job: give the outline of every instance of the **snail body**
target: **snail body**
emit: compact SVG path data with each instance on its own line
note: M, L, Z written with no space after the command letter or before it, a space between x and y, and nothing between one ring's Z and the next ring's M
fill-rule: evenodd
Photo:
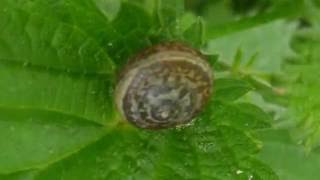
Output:
M138 127L146 129L160 129L174 127L189 123L201 110L208 100L212 90L213 76L211 68L207 62L205 57L199 52L191 48L179 43L168 43L164 44L156 45L141 52L135 58L131 59L121 74L116 89L116 100L117 106L122 115L131 123Z

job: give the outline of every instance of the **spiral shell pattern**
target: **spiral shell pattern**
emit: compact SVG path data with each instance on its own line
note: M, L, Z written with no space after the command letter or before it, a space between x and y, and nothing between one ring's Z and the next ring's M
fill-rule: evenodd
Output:
M134 58L130 60L127 66L123 70L116 88L116 102L119 110L126 119L138 127L146 129L160 129L174 127L189 123L201 110L208 100L212 90L213 76L211 68L202 54L196 50L180 43L166 43L151 47L141 52Z

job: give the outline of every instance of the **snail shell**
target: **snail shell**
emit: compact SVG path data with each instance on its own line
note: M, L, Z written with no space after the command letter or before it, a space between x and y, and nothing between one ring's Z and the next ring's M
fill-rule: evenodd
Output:
M201 110L208 100L212 90L213 77L212 70L205 58L200 52L185 45L178 43L166 43L164 44L156 45L141 52L135 58L131 59L122 72L116 88L116 100L117 106L123 116L130 122L138 127L148 129L160 129L174 127L189 123Z

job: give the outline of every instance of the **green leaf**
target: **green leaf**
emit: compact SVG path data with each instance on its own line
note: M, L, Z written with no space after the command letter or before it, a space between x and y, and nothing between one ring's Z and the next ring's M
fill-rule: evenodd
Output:
M104 15L105 12L101 12L105 8L100 6L101 1L97 0L62 0L52 1L30 0L21 1L19 0L5 0L1 2L5 4L3 7L9 6L20 9L29 13L36 13L55 20L68 24L81 30L104 47L107 47L109 41L115 38L118 38L117 34L114 29L110 25L111 19L107 19ZM113 1L112 4L113 6L119 6L120 1ZM110 4L112 0L106 0L102 2ZM5 5L6 3L10 5Z
M215 99L227 101L233 101L237 99L242 96L248 92L253 89L251 85L248 82L236 79L228 78L221 78L216 80L215 79L215 83L214 87L215 87L214 93Z
M145 132L137 131L115 130L93 145L73 155L68 158L45 169L38 174L36 179L56 179L53 177L59 177L67 179L86 179L90 178L99 179L125 179L129 177L136 179L166 179L173 177L180 179L229 179L237 176L237 171L240 169L247 172L241 177L247 177L247 175L253 175L259 179L261 173L258 173L251 165L259 167L264 167L260 164L258 165L253 163L250 165L243 163L243 161L251 161L247 154L258 151L255 145L248 136L235 129L226 126L210 127L204 128L205 122L200 126L196 125L191 128L179 130L165 131L161 133ZM266 173L275 178L269 169ZM64 171L67 167L68 171Z
M191 44L194 47L198 48L202 47L202 46L204 42L204 24L202 18L198 17L196 21L196 22L193 23L184 33L185 40Z
M21 10L2 7L0 10L5 12L0 16L0 27L2 27L0 33L0 57L1 61L9 61L15 63L27 65L30 64L44 68L54 69L64 71L83 73L110 74L114 73L113 62L94 40L87 36L77 29L60 22L48 18L44 18L37 14L29 14Z
M251 130L254 129L261 129L265 128L270 127L271 121L272 119L270 115L266 113L258 107L252 104L246 103L239 103L233 104L221 102L217 101L219 102L212 102L211 106L206 110L207 114L211 114L210 115L211 118L215 119L215 123L219 125L224 125L233 126L234 128Z
M227 21L227 23L221 23L209 25L208 24L207 29L206 39L213 39L222 37L230 34L247 30L265 24L270 23L277 20L282 19L297 17L301 16L304 12L305 6L304 0L294 0L290 1L284 0L286 1L280 1L275 7L270 10L263 13L252 16L245 17L240 20L236 17L234 21Z
M110 80L104 76L94 76L68 73L56 71L48 69L31 66L26 66L13 64L10 62L0 62L0 77L1 75L0 87L2 90L0 94L0 106L3 107L30 108L37 109L41 109L79 116L101 124L112 124L113 111L114 111L112 99L112 84Z
M219 56L217 55L212 54L214 55L207 55L207 59L209 64L210 64L211 68L213 68L214 71L220 71L224 70L222 66L221 68L220 65L218 62Z
M247 76L243 78L246 79L244 80L251 84L252 88L253 86L255 90L256 91L261 95L262 95L265 100L272 103L281 105L286 106L288 105L289 97L290 96L286 93L286 89L282 88L278 88L273 87L269 84L268 84L261 80L251 76Z
M307 149L311 150L311 149L316 147L320 145L319 136L320 138L320 124L319 119L320 115L319 108L319 102L320 98L318 93L320 86L319 80L315 77L319 77L319 65L317 61L315 64L305 65L299 66L295 68L296 70L291 73L298 73L298 77L297 81L290 86L291 101L290 102L290 112L295 116L294 120L298 123L297 126L298 131L297 134L298 139L303 141Z
M318 15L319 7L313 6L310 12L311 14L315 13L312 17L312 19L308 19L313 26L308 28L300 28L292 42L292 47L299 56L292 58L285 63L285 71L287 78L288 84L286 87L290 96L288 118L292 119L293 123L295 123L294 136L296 141L302 143L305 147L306 152L310 152L314 149L320 146L320 123L319 119L320 115L319 107L320 97L319 95L320 83L319 79L320 75L319 71L320 65L319 61L320 55L320 41L319 37L320 31L317 24L320 19Z
M108 98L112 96L112 77L105 76L114 74L113 63L105 52L89 37L72 27L50 19L44 19L37 14L31 15L20 10L2 7L6 13L1 16L3 28L0 33L0 49L1 77L0 86L3 90L0 96L0 105L6 107L22 107L51 110L83 117L102 124L112 118L113 110L112 99ZM20 94L23 96L16 96Z
M22 172L18 172L13 174L4 175L0 175L0 178L3 180L33 180L34 178L34 171L20 171Z
M95 4L96 2L96 7L106 16L108 20L112 21L117 15L118 14L121 7L121 1L117 0L94 0Z
M223 36L209 41L207 51L209 53L219 54L220 60L230 65L233 63L239 48L241 48L242 54L243 54L242 58L243 60L242 65L248 63L252 57L258 53L258 56L256 62L252 67L254 72L259 71L261 75L261 73L281 73L281 65L284 58L295 55L294 54L290 47L290 41L293 35L296 26L295 23L288 23L282 20L278 20L261 26L254 27L245 31L236 32L227 36Z
M238 48L240 49L237 49L234 59L233 64L232 62L232 67L233 71L236 71L234 72L238 71L239 68L243 60L243 53L241 49L241 47Z
M12 7L18 8L30 13L36 13L41 15L69 25L81 31L95 41L101 48L105 52L113 59L114 63L120 66L127 62L128 57L132 55L132 53L145 47L150 44L148 31L152 31L151 16L144 8L130 2L101 1L95 0L79 0L81 1L73 0L43 1L39 0L33 1L27 0L27 3L22 3L19 1L15 3L10 2ZM111 15L105 16L107 9L106 9L100 5L106 6L104 3L108 3L118 8Z
M262 150L259 154L259 158L273 168L282 180L300 180L304 179L311 180L317 180L320 175L319 171L320 161L320 156L319 152L313 152L307 156L303 147L292 142L289 132L285 130L268 130L260 133L261 138L264 142L264 146Z
M41 168L46 166L53 162L58 161L82 148L96 140L104 134L103 128L97 125L80 118L59 113L41 110L9 108L4 108L0 107L0 147L1 151L0 156L0 174L6 174L18 171L24 170Z
M141 50L151 44L150 43L149 36L153 26L152 27L151 16L145 11L140 7L134 4L129 3L122 3L121 8L116 18L113 20L112 25L117 31L120 35L116 42L112 42L111 44L113 51L117 51L115 58L116 59L116 63L122 66L128 61L128 57L133 56L136 52Z
M167 37L169 37L173 39L180 38L182 37L182 33L180 23L180 18L182 18L184 11L184 0L177 0L173 1L169 0L156 0L157 4L156 5L156 13L155 15L157 24L160 29L160 33L165 33Z

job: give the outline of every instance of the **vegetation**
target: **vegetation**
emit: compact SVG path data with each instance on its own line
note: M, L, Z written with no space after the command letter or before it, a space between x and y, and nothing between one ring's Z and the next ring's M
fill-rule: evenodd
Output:
M256 180L316 180L320 175L320 94L320 0L120 0L0 0L0 180L64 179L68 180L113 179L163 180L168 179L224 180L233 179ZM208 56L215 73L214 95L204 111L192 124L183 128L155 131L137 129L123 120L115 108L113 94L118 72L127 63L128 58L143 48L165 41L180 41L199 49Z

